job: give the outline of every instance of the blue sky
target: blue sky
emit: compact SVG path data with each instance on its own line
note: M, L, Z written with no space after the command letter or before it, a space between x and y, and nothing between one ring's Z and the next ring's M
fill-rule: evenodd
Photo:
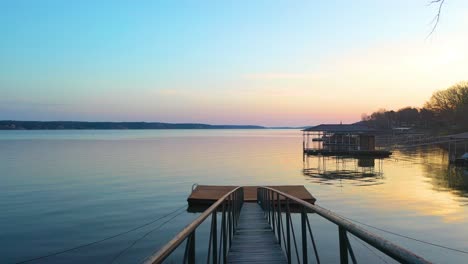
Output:
M398 108L408 105L421 106L434 90L445 88L468 77L468 62L466 30L468 26L468 2L460 0L447 0L436 32L427 38L437 8L422 0L362 1L69 1L0 1L0 119L44 120L135 121L195 122L222 124L303 125L325 122L351 122L359 119L362 113L369 113L380 108Z

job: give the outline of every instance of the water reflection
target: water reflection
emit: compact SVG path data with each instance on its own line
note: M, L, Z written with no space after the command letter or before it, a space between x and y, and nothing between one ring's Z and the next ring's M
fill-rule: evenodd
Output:
M441 191L450 191L460 196L464 197L468 197L468 168L459 167L452 165L448 165L441 167L434 166L433 164L426 164L423 168L426 177L430 178L431 182L436 190Z
M378 159L366 157L360 158L336 157L314 156L309 156L304 156L303 175L310 178L310 181L322 184L337 185L350 184L360 186L369 186L383 184L383 159Z
M449 164L447 151L441 148L433 147L422 147L413 149L399 151L396 155L398 157L396 160L400 166L415 166L420 165L421 167L423 176L429 179L429 183L432 185L434 190L438 191L449 192L462 197L468 197L468 168L451 164Z
M31 257L92 241L132 228L185 205L193 183L220 185L304 185L317 199L319 205L350 218L389 230L419 238L430 238L434 242L466 250L468 246L468 190L467 186L468 172L467 168L449 169L446 150L421 148L395 151L391 157L384 160L364 161L327 157L324 163L314 156L302 161L301 139L297 130L269 130L247 131L218 130L214 131L134 131L60 131L61 137L54 132L28 131L11 139L0 132L0 210L0 262L13 263ZM200 214L189 208L187 213L180 215L140 241L120 259L120 263L133 263L144 258L162 246ZM93 262L106 262L156 225L140 231L130 233L120 239L110 240L89 249L84 256L81 250L47 259L47 263L72 263ZM336 263L337 242L336 227L319 217L315 217L312 224L317 236L319 250L324 263ZM391 236L386 236L392 241L426 257L435 263L466 263L465 255L452 254ZM197 245L207 245L210 224L208 220L197 233ZM356 254L363 254L367 248L356 249Z

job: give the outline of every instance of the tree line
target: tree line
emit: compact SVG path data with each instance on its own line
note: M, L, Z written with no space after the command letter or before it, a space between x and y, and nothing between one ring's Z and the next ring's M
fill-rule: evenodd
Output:
M451 132L464 132L468 131L468 81L462 81L444 90L440 90L433 93L430 99L426 102L422 108L408 107L403 108L396 111L381 109L369 115L362 114L362 122L372 127L380 129L391 129L397 127L409 127L419 129L425 129L440 133Z
M23 121L5 120L0 122L0 130L52 130L75 129L150 129L261 129L266 128L261 126L243 125L215 125L192 123L172 123L150 122L92 122L70 121Z

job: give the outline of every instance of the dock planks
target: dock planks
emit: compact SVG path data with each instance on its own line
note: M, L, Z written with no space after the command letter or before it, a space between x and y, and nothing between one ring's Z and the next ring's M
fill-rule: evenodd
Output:
M191 193L187 200L190 206L203 205L208 205L214 203L224 195L238 186L226 186L204 185L198 185ZM273 188L301 199L313 204L316 200L307 190L303 185L287 185L283 186L266 186ZM244 190L244 202L257 202L257 190L258 186L243 186ZM280 197L281 201L284 198Z
M236 232L233 237L232 245L227 256L228 263L236 264L247 263L258 263L256 264L269 263L278 264L287 263L285 255L264 215L264 214L260 206L256 203L245 203L242 207Z

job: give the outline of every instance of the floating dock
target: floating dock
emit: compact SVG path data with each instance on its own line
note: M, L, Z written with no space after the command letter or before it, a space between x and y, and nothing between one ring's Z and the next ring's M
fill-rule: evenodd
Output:
M212 204L229 192L233 190L239 186L226 186L204 185L197 185L192 191L190 195L187 199L189 206L204 206ZM283 186L265 186L268 187L273 188L285 193L296 197L307 202L314 204L316 200L307 190L303 185L285 185ZM257 192L258 186L243 186L244 192L244 202L257 202ZM284 199L283 197L280 197L280 201Z
M385 158L390 156L393 152L376 147L376 135L381 132L363 125L353 124L322 124L317 126L307 128L303 130L303 155L340 156L357 157L364 157Z
M360 157L367 157L382 158L386 158L393 154L392 153L391 151L383 150L338 150L318 149L304 149L304 154L309 155L333 156L339 156Z

